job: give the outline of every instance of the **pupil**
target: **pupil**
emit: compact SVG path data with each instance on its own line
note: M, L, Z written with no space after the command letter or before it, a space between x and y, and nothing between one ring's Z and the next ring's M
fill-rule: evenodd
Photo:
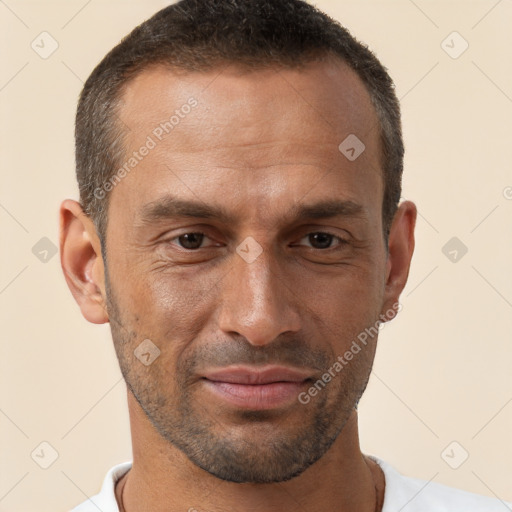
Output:
M320 243L320 247L317 246L316 248L328 248L330 245L331 240L332 242L332 235L325 233L316 233L311 235L310 236L310 241L311 243L313 239L317 239L315 241ZM315 246L315 243L312 243L313 246Z
M190 249L195 249L199 248L202 242L204 235L200 233L188 233L179 237L180 244L185 248Z

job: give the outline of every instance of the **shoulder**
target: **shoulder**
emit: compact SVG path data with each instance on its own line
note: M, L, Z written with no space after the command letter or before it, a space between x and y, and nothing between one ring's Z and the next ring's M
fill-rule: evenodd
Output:
M132 466L132 461L127 461L111 468L107 473L104 479L100 492L85 501L71 510L70 512L98 512L99 509L103 512L119 512L115 495L115 484Z
M384 473L386 481L384 500L382 512L395 512L399 510L407 512L512 512L512 502L508 502L498 499L472 493L438 483L404 476L386 462L374 456L369 456L379 464Z

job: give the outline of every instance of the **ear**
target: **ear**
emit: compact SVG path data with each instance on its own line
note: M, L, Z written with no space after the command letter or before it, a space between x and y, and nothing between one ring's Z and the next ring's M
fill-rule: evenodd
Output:
M414 231L417 215L417 209L414 203L410 201L403 201L399 206L394 216L390 230L389 237L389 248L386 265L385 289L384 293L383 308L381 312L381 320L386 321L394 317L399 309L398 303L400 295L406 284L409 273L410 265L415 246ZM395 311L390 318L390 314L393 309Z
M101 251L101 245L93 222L83 211L81 205L76 201L67 199L62 202L59 213L60 221L60 250L61 266L67 283L73 296L78 304L84 317L91 323L101 324L109 321L107 311L104 278L104 266Z

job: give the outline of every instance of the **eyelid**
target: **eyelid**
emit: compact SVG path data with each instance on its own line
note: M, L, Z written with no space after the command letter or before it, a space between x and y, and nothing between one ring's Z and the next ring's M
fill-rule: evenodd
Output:
M328 230L324 229L319 229L315 230L309 230L298 240L302 240L312 234L318 234L316 233L326 234L338 240L339 243L336 246L323 249L318 249L314 247L308 247L314 250L325 252L339 248L349 243L349 240ZM214 244L206 247L200 247L196 249L188 249L172 242L176 240L182 236L188 234L200 234L205 238L212 240L205 231L195 230L188 230L177 234L171 238L164 240L164 242L169 243L176 246L180 249L189 252L196 252L201 249L205 249L216 246ZM217 242L216 247L219 245Z
M208 236L208 234L203 231L195 230L188 230L173 236L172 238L168 238L163 241L166 243L171 243L176 246L180 249L185 251L196 252L200 250L200 249L204 249L209 248L215 246L215 245L204 247L202 246L197 249L188 249L177 244L172 243L179 238L187 234L198 234L203 235L203 242L205 238L212 240L212 238ZM216 245L218 246L218 242Z
M313 249L321 251L326 252L332 249L336 249L337 247L341 247L349 243L349 240L328 230L322 229L317 230L309 231L299 239L301 240L307 237L312 234L320 233L329 235L337 239L340 242L337 246L324 249L318 249L311 247Z

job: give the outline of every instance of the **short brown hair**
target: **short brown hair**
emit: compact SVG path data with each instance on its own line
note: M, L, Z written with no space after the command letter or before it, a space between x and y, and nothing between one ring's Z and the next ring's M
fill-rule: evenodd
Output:
M106 234L109 194L97 194L115 173L123 159L123 127L117 117L123 87L140 72L152 65L160 64L190 71L205 71L222 64L233 63L254 68L277 66L294 68L331 53L351 67L366 86L380 123L381 157L383 164L384 195L382 207L383 232L387 247L390 226L400 200L404 150L401 129L400 108L392 80L383 66L367 46L359 42L339 23L303 0L183 0L161 10L137 27L106 55L89 76L80 95L76 117L75 133L76 147L76 172L82 209L93 220L104 250Z

